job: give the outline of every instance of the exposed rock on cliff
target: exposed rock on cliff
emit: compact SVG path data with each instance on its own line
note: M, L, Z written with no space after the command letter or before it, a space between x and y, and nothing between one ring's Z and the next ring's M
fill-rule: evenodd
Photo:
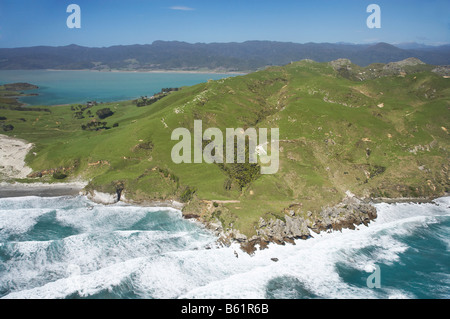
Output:
M87 197L92 201L96 203L107 205L113 204L118 202L119 201L118 194L112 194L100 192L94 190L91 192L87 192Z
M330 207L325 207L319 212L314 213L309 211L305 213L301 211L301 206L293 206L283 211L284 215L280 218L260 219L258 225L255 226L256 234L249 238L236 229L224 227L219 220L211 221L207 219L212 208L206 205L201 208L196 204L197 214L193 214L187 210L183 211L184 218L194 218L206 225L206 227L219 236L219 242L225 245L229 245L232 242L240 243L242 249L251 255L257 248L264 249L270 243L275 243L283 245L286 243L293 243L297 239L307 239L311 237L311 231L318 234L323 231L350 229L355 229L356 226L363 224L367 226L371 221L377 217L377 213L375 207L360 200L352 194L348 192L346 197L337 205Z

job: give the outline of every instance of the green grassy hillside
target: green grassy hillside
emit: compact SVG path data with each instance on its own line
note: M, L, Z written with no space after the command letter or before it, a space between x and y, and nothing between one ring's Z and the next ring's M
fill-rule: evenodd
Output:
M60 171L69 176L65 179L79 178L90 180L89 188L111 193L122 189L127 199L138 201L176 199L188 202L185 212L200 215L203 220L221 221L224 227L235 227L248 236L253 235L260 217L284 218L283 210L295 204L303 214L320 211L323 207L340 203L347 190L361 197L402 197L439 196L449 191L450 139L450 80L431 72L431 67L420 65L416 67L409 65L400 71L375 64L364 68L346 63L321 63L302 61L279 67L274 67L254 73L201 84L170 93L155 103L139 107L133 101L87 106L63 106L23 110L1 109L2 123L14 125L14 130L3 133L19 137L36 144L26 159L38 180L54 181L53 172ZM242 182L249 173L245 164L233 164L227 169L216 164L173 164L170 152L177 141L170 141L174 128L183 127L193 130L194 119L202 119L204 131L207 127L230 128L280 128L280 170L274 175L256 175ZM97 111L108 107L114 114L103 119L98 118ZM101 123L88 125L92 120Z

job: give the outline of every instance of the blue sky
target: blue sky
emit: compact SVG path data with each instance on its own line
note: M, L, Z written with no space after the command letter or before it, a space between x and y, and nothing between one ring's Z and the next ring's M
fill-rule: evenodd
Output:
M361 43L385 42L392 43L415 42L434 45L450 43L450 0L369 0L316 0L312 1L294 0L119 0L0 0L0 47L14 47L44 45L55 46L73 44L98 47L115 45L148 44L156 40L175 40L193 43L230 42L242 42L248 40L262 40L287 41L299 43L314 42L338 42ZM66 11L67 6L73 3L81 6L81 29L69 29L66 24L66 20L69 15ZM365 10L370 3L378 4L381 9L381 29L369 29L365 21L370 14Z

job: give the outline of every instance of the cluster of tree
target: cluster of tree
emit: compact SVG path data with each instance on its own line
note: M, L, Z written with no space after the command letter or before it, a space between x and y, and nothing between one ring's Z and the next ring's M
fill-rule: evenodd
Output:
M12 110L17 111L36 112L46 112L51 113L51 110L47 108L31 107L13 106L0 106L0 109Z
M195 187L185 186L181 191L179 198L181 202L186 203L190 201L193 197L197 190ZM164 178L168 178L177 185L178 190L180 186L179 181L179 177L174 174L169 170L165 168L162 168L158 167L158 172L162 174Z
M232 180L229 178L227 178L224 182L224 189L227 190L231 190L232 186Z
M196 188L195 188L188 186L187 185L183 191L180 196L180 200L185 203L190 201L193 197L196 192Z
M135 103L137 107L141 107L153 104L154 103L166 96L165 94L158 94L153 96L152 95L149 99L147 96L143 96L139 99L133 101L133 103Z
M137 145L136 144L135 151L140 150L149 151L153 150L154 145L152 141L147 141L149 142L144 142ZM160 168L160 172L162 172L161 170Z
M245 163L238 163L237 157L238 153L237 148L238 144L234 142L234 159L233 163L216 163L219 167L221 169L225 172L228 177L225 181L223 186L225 190L231 190L234 184L241 190L259 177L261 169L260 165L256 163L250 163L249 152L249 140L246 136L245 147ZM202 144L202 149L211 142L203 139ZM226 154L226 145L223 145L223 153L221 154ZM211 155L215 155L214 149Z
M234 163L217 163L218 166L226 173L228 177L224 183L224 188L227 190L231 190L233 184L238 186L240 190L241 190L259 177L261 169L260 165L256 163L250 163L249 158L249 147L248 138L246 138L245 151L246 156L245 159L245 163L237 163L237 143L234 143L234 157L235 155ZM224 146L223 154L225 154L225 148Z
M2 122L7 120L7 118L3 116L0 116L0 121L2 121ZM25 122L28 121L24 118L20 118L17 120L23 121L21 122Z
M84 105L71 106L71 110L75 112L74 114L74 118L78 119L82 119L85 118L84 113L84 111L90 108L95 105L97 105L97 102L88 102L86 103L88 104ZM88 110L86 114L89 117L93 117L91 110Z
M74 118L77 119L83 119L84 117L83 113L82 111L78 111L74 113Z
M173 91L177 91L180 89L178 88L162 88L160 93L168 93Z
M86 110L87 109L92 107L92 105L80 105L80 104L76 106L72 105L71 107L71 111L80 111L82 112Z
M82 130L93 131L98 131L104 129L109 129L109 127L107 127L107 122L93 121L81 126Z
M53 176L54 179L63 179L67 177L68 175L61 171L55 171L52 176Z
M178 88L162 88L160 92L150 97L145 96L141 96L140 99L137 99L132 102L137 105L139 107L150 105L154 103L168 95L171 92L181 90Z
M105 129L111 129L107 126L107 122L99 121L95 119L88 123L81 125L82 130L93 131L97 131ZM104 108L97 111L96 113L99 119L104 119L113 115L115 113L109 108ZM72 107L72 110L76 111L73 117L80 119L84 118L83 111L92 106L85 107L78 104L78 107ZM86 114L90 117L93 117L91 110L88 110ZM112 127L114 128L119 126L119 123L115 122Z
M3 124L2 127L3 131L8 132L8 131L12 131L14 128L14 126L10 124Z
M96 112L97 116L101 119L104 119L108 117L113 115L115 113L109 108L102 108Z
M158 167L158 171L166 178L168 178L172 181L177 184L177 189L179 186L179 177L175 175L167 169Z
M376 176L384 173L386 169L386 167L378 165L370 165L369 170L369 174L370 178L372 178Z
M238 163L224 164L220 163L217 165L230 177L224 182L224 187L226 190L230 190L234 181L241 190L255 180L260 176L260 167L258 164L250 163Z
M76 119L84 119L85 117L84 111L87 109L86 116L90 118L93 118L94 116L89 108L90 108L94 105L88 104L87 106L79 105L75 107L76 106L71 106L71 110L75 112L73 116Z
M133 100L133 103L136 104L137 107L141 107L152 104L157 101L157 100L150 98L147 97L147 96L143 96L139 99Z

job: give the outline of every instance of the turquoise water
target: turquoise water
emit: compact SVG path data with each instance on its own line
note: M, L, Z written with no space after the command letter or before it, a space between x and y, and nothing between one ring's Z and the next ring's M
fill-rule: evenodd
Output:
M210 79L215 80L225 78L231 76L226 74L178 73L150 73L128 72L105 72L83 71L58 71L36 70L8 70L4 71L0 71L0 84L22 82L38 85L40 89L27 91L25 93L36 93L40 95L19 98L21 102L31 105L55 105L77 103L84 103L88 101L109 102L135 99L141 96L150 96L161 91L161 88L189 86L208 81Z
M51 198L24 197L0 199L0 298L271 298L282 299L328 298L450 298L450 197L441 198L429 204L377 204L378 218L367 227L359 226L357 230L347 230L316 235L312 239L296 241L296 245L274 245L251 256L244 253L236 246L220 247L215 244L215 237L197 224L183 219L180 212L172 209L135 207L122 204L106 206L95 204L83 197L67 197ZM380 288L370 289L365 282L376 265L380 267ZM277 263L270 258L279 258Z

